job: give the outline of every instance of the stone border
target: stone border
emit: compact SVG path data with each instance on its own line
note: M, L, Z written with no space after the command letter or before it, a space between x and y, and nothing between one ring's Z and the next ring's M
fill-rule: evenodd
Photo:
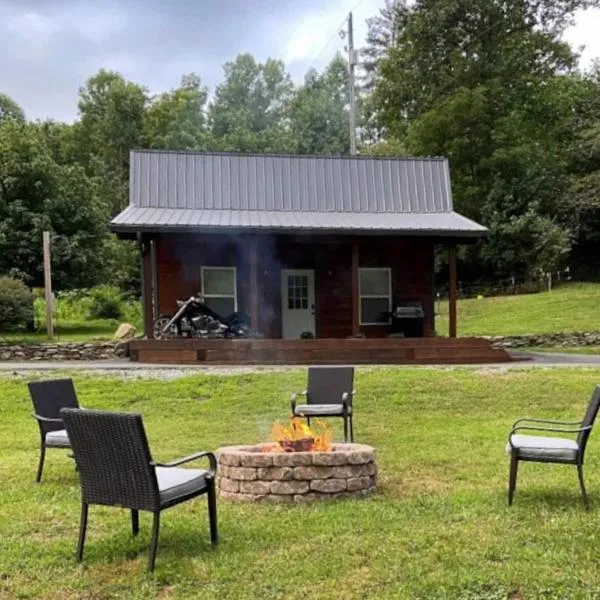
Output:
M252 446L232 446L220 448L217 452L218 468L217 483L221 499L256 502L305 502L319 500L366 497L373 493L376 487L377 467L374 448L360 444L336 444L332 452L304 452L290 453L262 451L262 448L273 444L260 444Z
M36 361L93 360L108 360L128 355L127 342L105 341L107 342L96 342L80 343L76 342L66 343L52 343L12 344L0 343L0 361L23 361L27 360Z
M574 332L572 333L532 334L509 336L484 336L490 341L494 347L509 348L544 347L561 347L600 346L600 332Z

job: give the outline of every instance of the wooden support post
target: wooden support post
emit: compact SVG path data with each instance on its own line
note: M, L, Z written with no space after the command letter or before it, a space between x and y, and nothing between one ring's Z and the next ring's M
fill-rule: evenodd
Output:
M258 290L258 239L254 237L250 239L249 259L250 275L250 312L251 326L254 331L259 331L259 313Z
M359 280L359 247L358 243L355 239L352 243L352 268L351 266L352 274L352 334L356 335L360 333L360 303Z
M150 241L151 279L151 291L152 313L152 319L153 323L158 318L159 314L158 285L157 278L158 280L157 266L156 241L152 238Z
M449 337L455 338L457 334L457 272L456 257L457 253L456 246L452 245L448 249L449 279Z
M48 338L51 339L54 337L53 314L53 301L51 275L51 254L50 231L43 231L43 256L44 278L45 293L46 313L46 325Z
M143 329L142 337L147 337L149 331L153 328L149 326L148 320L147 303L146 278L145 267L145 248L142 234L138 231L137 236L138 247L140 259L140 272L141 294Z

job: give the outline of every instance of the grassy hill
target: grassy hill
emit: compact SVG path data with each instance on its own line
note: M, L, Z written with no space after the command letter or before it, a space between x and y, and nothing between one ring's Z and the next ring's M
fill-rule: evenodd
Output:
M483 335L515 335L600 330L600 283L572 283L563 285L550 292L517 296L509 296L462 300L458 301L458 336ZM439 305L436 329L442 334L448 334L448 306L446 301Z

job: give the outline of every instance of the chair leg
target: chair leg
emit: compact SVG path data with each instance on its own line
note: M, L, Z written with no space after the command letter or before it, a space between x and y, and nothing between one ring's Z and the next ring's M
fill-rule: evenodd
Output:
M309 428L310 426L310 417L308 416L306 417L307 425Z
M152 536L151 543L148 566L148 571L154 571L158 542L160 523L160 511L158 511L153 513L153 519Z
M343 416L344 430L344 442L347 443L348 441L348 419L346 415Z
M354 439L353 422L353 418L351 414L349 417L350 436L350 440L353 444L354 443Z
M583 472L583 465L577 465L578 475L580 485L583 498L584 505L587 511L590 508L589 501L585 486Z
M218 530L217 511L216 496L215 481L213 477L208 480L208 489L207 493L209 517L210 529L210 534L211 544L216 545L218 542Z
M83 556L84 546L87 526L88 512L89 505L86 503L82 503L80 521L80 526L78 543L77 550L77 562L82 562Z
M42 475L45 458L45 454L46 450L45 446L42 444L40 448L40 455L37 473L36 479L36 483L40 483Z
M518 464L518 457L516 452L512 450L511 455L510 469L509 480L508 501L508 505L511 506L513 502L513 498L516 487L517 480Z
M131 511L132 531L134 536L136 536L139 532L139 511L135 509L132 509Z

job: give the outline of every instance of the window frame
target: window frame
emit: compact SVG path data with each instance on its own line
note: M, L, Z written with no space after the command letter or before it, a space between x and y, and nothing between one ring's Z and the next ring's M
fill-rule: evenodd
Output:
M238 295L237 272L237 267L233 266L201 266L201 282L202 296L206 299L215 298L222 299L220 298L233 299L234 301L234 312L238 312ZM205 272L210 271L218 271L216 270L233 271L234 285L233 295L221 294L207 294L205 286Z
M376 299L387 298L388 302L388 312L392 311L392 267L366 267L358 269L358 281L359 287L358 291L359 311L359 324L362 326L385 326L390 324L390 320L379 322L364 322L362 314L362 300L370 298ZM363 294L362 289L362 282L361 273L369 271L386 271L388 276L388 292L387 296L380 294Z

